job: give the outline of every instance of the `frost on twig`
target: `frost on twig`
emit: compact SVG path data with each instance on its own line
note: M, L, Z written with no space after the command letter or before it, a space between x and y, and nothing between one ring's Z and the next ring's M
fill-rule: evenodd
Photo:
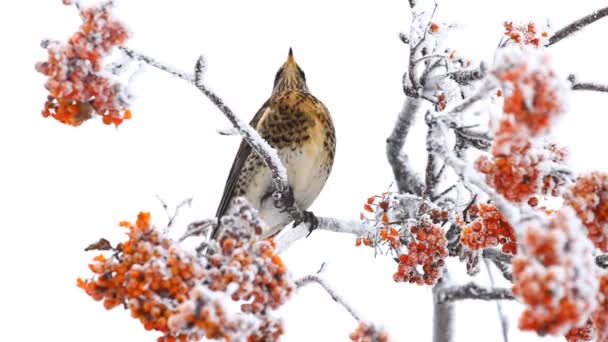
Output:
M568 80L571 84L571 89L574 90L585 90L589 91L608 92L608 85L604 84L595 83L589 82L577 82L576 77L573 73L568 76Z
M453 301L469 299L484 300L512 300L514 297L510 289L506 288L486 288L471 282L464 285L452 286L442 288L438 290L436 294L438 303L444 303L449 301Z
M345 301L325 280L320 277L320 273L324 270L326 264L323 264L319 270L314 274L310 274L296 280L295 283L297 288L300 289L305 286L310 284L315 283L321 286L331 297L334 301L342 306L355 320L359 321L361 320L361 316L355 312L352 306Z
M600 9L567 25L553 34L549 39L549 41L545 46L550 46L575 33L581 30L585 27L604 17L608 16L608 7Z
M362 236L373 231L374 228L362 222L353 220L344 220L328 217L318 217L318 225L316 229L349 234L357 236ZM278 253L280 253L285 250L298 240L306 237L309 233L308 227L305 225L299 225L291 230L285 230L275 238L276 249Z

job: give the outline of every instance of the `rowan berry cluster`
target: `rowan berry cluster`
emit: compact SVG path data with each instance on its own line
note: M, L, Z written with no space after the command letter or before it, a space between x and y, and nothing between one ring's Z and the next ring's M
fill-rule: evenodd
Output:
M112 3L108 2L100 6L80 9L80 15L82 23L78 31L71 36L66 43L62 43L54 41L44 41L43 46L48 50L48 57L47 61L36 63L36 70L48 77L45 85L49 94L42 113L44 117L52 117L65 124L76 126L89 119L95 114L102 116L102 121L106 124L113 124L117 126L124 120L131 118L131 112L126 108L126 98L122 93L121 85L110 78L104 71L104 59L112 50L116 46L123 44L128 37L128 33L123 24L112 17L111 8ZM67 0L66 5L73 4Z
M420 285L424 284L429 285L433 285L438 280L442 273L445 262L445 258L448 256L447 243L444 232L440 225L434 223L429 219L422 218L414 225L410 227L410 241L407 245L407 253L402 253L399 257L398 269L392 278L397 282L408 282Z
M377 228L376 233L362 237L357 237L355 243L357 247L363 244L366 246L376 247L380 245L388 245L390 249L397 250L402 246L400 236L401 234L397 225L400 221L396 217L395 213L399 211L399 203L394 193L386 192L379 196L375 196L369 197L364 205L365 212L362 212L360 217L362 221Z
M483 155L478 158L475 165L480 172L486 175L486 182L494 188L507 199L514 202L522 202L539 193L557 196L565 182L563 174L554 171L555 167L564 163L566 156L565 151L552 144L536 147L534 142L520 133L527 131L525 127L506 118L500 124L492 149L492 157Z
M150 214L141 212L136 223L122 222L121 226L129 228L129 240L117 246L110 260L103 256L98 256L90 267L94 274L91 280L78 279L78 285L96 300L104 300L104 305L108 310L122 304L128 306L133 317L139 319L146 329L163 332L158 341L197 341L203 338L233 340L246 339L250 341L276 341L283 332L282 323L269 314L283 304L291 295L295 287L281 260L274 252L273 242L262 240L256 232L263 223L253 208L241 198L235 201L233 212L222 220L224 231L218 243L210 242L210 255L200 255L182 250L177 243L164 236L150 224ZM238 313L224 303L228 298L241 304Z
M360 322L356 329L350 335L351 341L356 342L388 342L389 340L388 333L383 329L378 329L372 324L364 322Z
M103 300L105 309L111 309L120 305L127 305L133 317L140 320L146 330L157 330L168 336L173 335L169 329L168 322L177 305L186 301L191 291L204 274L202 265L196 256L182 250L173 242L159 233L150 223L150 213L140 213L135 224L124 221L119 225L128 229L128 240L118 245L112 257L108 259L103 254L94 258L95 263L88 265L95 276L89 280L78 279L78 286L85 290L87 294L96 300Z
M604 252L608 252L608 173L592 172L584 175L581 175L568 191L564 195L566 204L574 208L578 216L586 227L588 232L588 236L595 246Z
M492 146L491 157L483 156L476 161L476 168L486 175L486 181L507 199L514 202L522 202L537 193L558 195L565 181L562 173L557 171L565 159L565 151L554 145L540 146L534 139L539 138L548 133L558 117L564 112L563 94L567 88L550 67L547 55L543 51L522 46L516 46L499 50L493 74L501 85L500 93L504 95L503 113L495 130L495 139ZM509 25L507 30L515 37L528 37L522 38L526 43L530 38L526 34L517 35L513 25ZM536 31L526 29L529 34ZM527 25L533 30L533 25Z
M560 89L556 84L556 76L552 69L539 67L533 70L527 63L523 62L504 68L496 70L495 75L501 83L506 95L504 99L503 109L504 113L512 115L517 123L524 125L529 131L533 137L547 131L555 120L563 111L563 105L559 97L560 93ZM549 63L545 59L538 62L541 63Z
M540 334L565 335L572 327L579 327L587 321L597 304L596 296L598 285L598 279L592 255L593 247L589 240L580 238L582 228L572 209L568 207L564 207L553 215L546 226L540 225L533 225L527 228L522 241L521 250L512 262L514 283L512 292L527 306L520 317L519 326L521 330L533 330Z
M590 319L586 322L584 326L571 329L566 336L567 342L580 342L593 340L597 342L608 342L608 273L604 273L600 278L599 283L599 289L597 297L598 304L596 309L592 314Z
M440 224L448 221L448 213L427 202L418 203L413 205L416 209L411 213L404 215L404 209L398 194L388 192L378 196L371 196L364 205L365 213L361 213L361 218L365 223L377 228L374 232L356 239L356 247L362 244L375 248L381 248L387 245L389 251L399 262L397 272L392 276L395 282L408 282L420 285L424 284L431 285L435 283L440 276L448 253L445 233Z
M538 30L535 23L531 22L526 24L514 24L511 20L503 23L505 30L504 35L510 39L514 43L522 45L531 45L537 47L544 45L549 35L547 31L538 32Z
M512 227L503 215L493 203L472 204L468 210L468 217L470 221L466 222L462 217L458 217L457 220L462 229L461 238L461 243L470 249L477 250L489 247L493 247L500 244L504 253L517 254L517 246L515 233Z
M448 255L447 244L445 233L440 224L447 219L447 212L443 211L436 207L432 207L429 203L424 202L419 205L417 212L415 221L409 225L408 233L404 237L404 246L408 252L401 252L398 258L399 262L397 271L393 276L394 281L399 282L408 282L420 285L424 284L429 285L433 285L441 277L443 269L445 265L445 259Z

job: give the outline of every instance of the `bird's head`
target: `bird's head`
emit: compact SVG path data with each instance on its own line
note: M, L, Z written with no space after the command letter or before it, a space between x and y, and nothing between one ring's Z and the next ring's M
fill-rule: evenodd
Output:
M274 83L273 94L286 90L298 90L304 92L309 92L306 82L305 74L295 61L292 50L290 47L287 60L276 73Z

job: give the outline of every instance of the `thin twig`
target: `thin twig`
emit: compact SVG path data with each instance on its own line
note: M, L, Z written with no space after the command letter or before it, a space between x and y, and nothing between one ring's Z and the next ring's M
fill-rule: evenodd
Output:
M165 227L164 232L165 233L166 233L172 228L176 218L177 218L179 212L182 207L187 205L190 206L192 202L192 198L189 198L185 199L176 206L172 214L171 212L170 214L167 203L158 195L156 195L156 196L158 200L161 204L167 216L168 220L167 226Z
M572 74L568 76L568 81L570 81L572 90L585 90L589 91L608 92L608 85L589 82L577 82L574 74Z
M508 320L505 314L502 306L502 302L497 300L496 305L497 311L501 325L501 327L503 338L503 342L508 342ZM484 263L486 267L490 281L491 286L493 289L496 287L494 277L488 260L484 258Z
M483 287L472 282L463 285L453 286L439 289L436 294L438 303L443 303L453 301L469 299L482 300L511 300L515 299L510 288L489 288Z
M589 25L598 20L608 15L608 7L605 7L596 11L569 24L564 27L553 34L549 39L549 42L545 45L548 47L556 43Z
M332 299L346 309L353 318L357 321L361 321L360 315L358 315L352 307L323 279L317 274L308 275L296 280L295 282L298 289L302 288L302 287L312 283L317 283L330 295Z

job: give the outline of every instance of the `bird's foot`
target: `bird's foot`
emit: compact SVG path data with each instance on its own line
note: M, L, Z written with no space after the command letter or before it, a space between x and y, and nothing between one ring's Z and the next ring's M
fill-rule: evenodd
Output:
M295 199L292 190L290 186L289 191L281 192L277 192L273 194L274 200L274 206L279 209L281 209L281 212L286 212L287 210L295 205Z
M293 227L297 227L299 224L304 223L308 223L309 227L308 228L309 231L306 237L310 236L311 233L317 228L319 224L319 220L318 219L314 214L313 212L307 211L303 211L303 213L302 217L298 220L294 221Z

